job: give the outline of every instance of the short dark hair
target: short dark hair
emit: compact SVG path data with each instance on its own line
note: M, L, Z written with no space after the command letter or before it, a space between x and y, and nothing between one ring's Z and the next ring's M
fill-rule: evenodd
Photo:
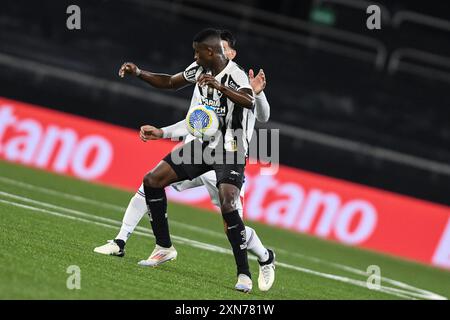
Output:
M221 39L220 35L220 31L216 29L212 28L209 28L205 29L196 34L193 39L193 42L197 42L200 43L208 41L206 40L215 39L219 40Z
M227 41L229 46L233 49L236 50L236 39L232 33L228 30L221 30L220 32L220 36L221 40Z

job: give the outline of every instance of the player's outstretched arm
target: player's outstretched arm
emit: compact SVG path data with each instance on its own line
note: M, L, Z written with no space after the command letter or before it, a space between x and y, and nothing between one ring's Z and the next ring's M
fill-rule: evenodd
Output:
M265 89L266 85L266 79L264 71L260 69L257 75L254 75L254 72L251 68L249 71L249 81L252 88L255 94L255 101L256 117L259 122L268 122L270 115L270 106L266 97L263 90Z
M189 133L186 127L185 120L182 120L172 125L161 128L157 128L151 125L147 125L141 126L140 131L140 136L141 140L145 142L149 140L158 140L162 138L178 138L187 136Z
M249 108L249 109L253 108L254 101L253 92L250 88L244 88L237 90L235 90L229 87L225 86L220 83L211 75L206 74L202 74L198 79L198 83L201 87L206 85L220 91L229 99L234 103L241 106L245 108Z
M264 123L268 121L270 117L270 106L266 97L263 91L261 93L255 96L255 101L256 119L260 122Z
M135 64L130 62L125 62L121 67L119 71L119 76L122 78L127 74L133 75L138 77L152 86L156 88L165 89L172 89L176 90L186 86L190 84L184 77L182 73L178 73L174 75L155 73L139 69Z
M182 120L172 125L161 128L163 132L163 138L167 138L169 139L174 138L178 138L187 136L189 133L186 126L185 120Z

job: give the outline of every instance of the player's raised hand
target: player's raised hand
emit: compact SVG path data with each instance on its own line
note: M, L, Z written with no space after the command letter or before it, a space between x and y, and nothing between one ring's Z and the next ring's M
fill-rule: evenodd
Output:
M266 86L266 81L265 74L263 70L261 68L255 78L253 69L249 69L249 78L250 84L255 94L258 94L264 90Z
M140 127L140 136L141 140L145 142L149 140L157 140L162 138L163 136L163 131L160 129L150 125L145 125Z
M138 75L138 71L139 69L135 64L130 62L125 62L121 67L119 71L119 75L122 79L125 75L125 74Z
M212 75L206 74L202 74L197 81L200 87L207 86L211 87L215 89L220 90L221 85Z

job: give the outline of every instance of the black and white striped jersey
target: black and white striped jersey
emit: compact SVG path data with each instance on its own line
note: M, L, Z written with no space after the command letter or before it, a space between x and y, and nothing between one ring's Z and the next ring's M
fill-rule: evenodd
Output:
M206 70L195 62L186 68L183 74L186 80L195 84L195 86L191 101L190 108L200 105L206 105L214 107L220 123L220 131L209 143L208 147L215 148L218 146L220 134L224 139L224 150L233 152L238 151L238 147L242 145L245 155L248 151L248 147L255 122L255 116L253 110L245 108L235 104L219 91L209 87L201 87L196 83L200 75L204 73L211 74L211 72ZM236 90L244 88L252 89L246 72L237 64L229 59L227 66L214 78L224 85Z

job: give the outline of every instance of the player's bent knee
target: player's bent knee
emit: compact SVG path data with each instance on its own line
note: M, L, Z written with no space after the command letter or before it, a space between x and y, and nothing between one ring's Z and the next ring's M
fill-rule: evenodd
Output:
M143 183L145 187L156 188L162 188L161 183L162 182L154 173L150 172L146 174L143 179Z
M151 173L147 173L144 177L143 180L143 185L146 187L151 187L153 182L152 180L152 176Z
M174 182L179 181L176 173L173 169L168 163L163 160L158 165L145 175L143 179L143 183L144 187L157 188L164 188Z

